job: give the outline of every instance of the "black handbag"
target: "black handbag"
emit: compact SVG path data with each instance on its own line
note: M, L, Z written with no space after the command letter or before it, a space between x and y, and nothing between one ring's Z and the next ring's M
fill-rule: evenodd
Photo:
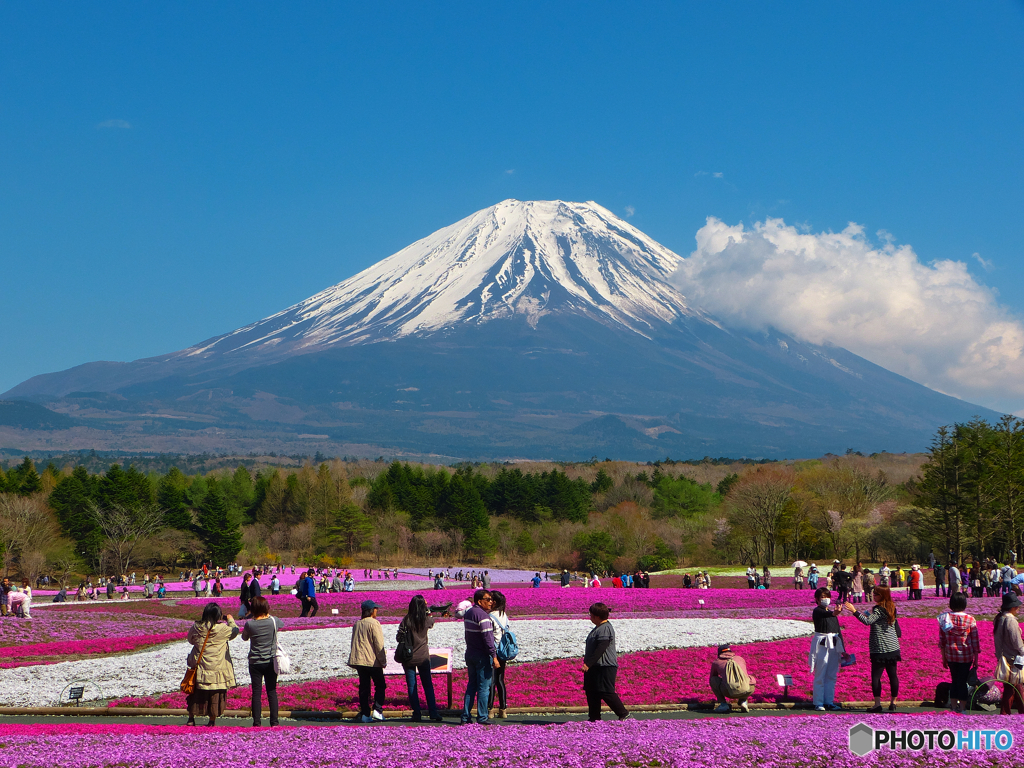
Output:
M398 632L401 636L398 641L394 654L394 659L397 663L404 664L408 662L412 659L414 649L412 642L412 634L403 620Z

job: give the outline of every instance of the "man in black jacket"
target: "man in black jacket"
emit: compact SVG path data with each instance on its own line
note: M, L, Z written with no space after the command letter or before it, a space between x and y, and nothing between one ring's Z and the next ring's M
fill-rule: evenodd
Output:
M833 578L833 584L838 592L838 603L841 605L846 603L849 597L850 589L852 582L852 574L846 570L845 564L840 564L839 570L834 573Z
M936 585L936 597L946 597L947 593L945 581L946 576L945 569L940 562L936 562L933 569Z
M238 618L242 618L249 614L251 607L250 603L252 595L250 588L250 584L252 577L250 573L245 573L239 594L240 605L238 613Z

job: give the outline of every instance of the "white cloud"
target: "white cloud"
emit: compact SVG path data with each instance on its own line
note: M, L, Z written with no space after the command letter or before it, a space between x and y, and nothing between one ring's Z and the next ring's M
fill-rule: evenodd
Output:
M975 252L971 255L983 268L986 272L991 271L994 267L993 262L990 260L984 259L979 253Z
M630 205L625 206L626 217L629 218L635 215L635 208Z
M511 175L515 174L515 169L508 169L503 172L507 175Z
M724 177L724 173L720 172L715 172L711 175L715 178L722 178Z
M710 217L696 235L697 249L682 263L673 280L693 303L733 324L756 328L771 327L813 343L833 343L932 388L1003 411L1019 410L1024 396L1024 324L998 304L994 291L972 278L965 262L947 260L923 263L909 245L896 245L889 236L876 245L869 242L860 226L852 223L840 233L811 233L770 218L748 230Z
M132 125L128 121L120 119L109 119L99 123L95 127L98 129L131 129Z

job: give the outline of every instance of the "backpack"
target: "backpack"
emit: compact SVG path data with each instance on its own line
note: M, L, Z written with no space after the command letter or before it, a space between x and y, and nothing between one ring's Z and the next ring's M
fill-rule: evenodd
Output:
M414 651L412 633L403 621L400 630L402 638L398 643L394 653L394 659L397 663L404 664L412 659Z
M514 633L511 629L507 620L503 629L503 634L496 651L497 658L501 661L510 661L516 658L519 652L519 647L517 639Z
M725 675L723 679L723 696L735 698L748 695L750 692L749 680L735 660L731 659L726 663Z

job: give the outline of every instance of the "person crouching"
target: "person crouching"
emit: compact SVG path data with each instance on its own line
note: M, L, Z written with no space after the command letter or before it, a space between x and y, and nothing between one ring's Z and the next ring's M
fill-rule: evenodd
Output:
M735 698L740 709L745 712L749 712L747 699L752 694L756 684L756 679L748 674L745 661L732 650L729 644L718 645L718 657L712 664L709 683L718 701L718 706L713 710L717 713L726 713L732 711L727 698Z

